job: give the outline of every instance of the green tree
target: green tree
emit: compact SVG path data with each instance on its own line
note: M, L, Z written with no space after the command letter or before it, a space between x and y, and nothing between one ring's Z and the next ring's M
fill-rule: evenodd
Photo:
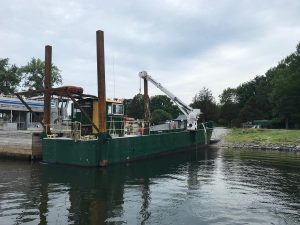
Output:
M17 73L18 69L17 66L9 64L9 59L7 58L3 59L0 59L0 93L5 95L9 95L14 93L15 92L16 92L18 86L19 86L21 79L20 75Z
M204 87L199 91L199 92L193 99L193 101L191 105L191 107L195 108L199 108L203 114L202 116L206 122L211 120L216 121L218 118L218 108L214 98L211 91L208 88Z
M143 119L144 117L144 96L141 94L136 94L133 99L128 101L128 102L125 107L125 113L130 117L132 117L136 119Z
M219 97L220 99L220 103L223 104L237 102L236 89L231 88L228 88L224 89L222 93Z
M169 113L161 109L157 109L153 111L151 115L151 123L156 124L158 124L172 119L172 115Z
M178 116L180 112L179 108L174 104L170 98L165 95L156 95L150 98L150 108L151 114L156 110L160 109L170 114L173 119L178 117Z
M128 110L130 109L128 109L132 101L132 99L124 99L123 103L124 107L124 115L128 115Z
M296 46L296 51L290 55L280 62L276 68L269 72L269 75L272 76L272 90L270 95L270 99L273 104L273 115L279 120L284 121L286 128L289 128L289 124L291 123L295 124L295 127L299 127L300 119L300 56L300 43Z
M219 120L218 122L223 125L231 127L234 126L239 126L240 121L238 119L239 110L240 110L236 95L236 89L230 88L228 88L222 91L224 92L219 96L220 100L220 106Z
M23 85L26 90L41 90L44 85L45 64L45 62L40 59L32 58L30 62L26 63L28 64L19 68L19 74L23 77L24 81ZM52 77L51 86L62 84L62 79L60 71L55 65L52 65L51 71Z
M270 82L267 77L263 75L264 76L257 76L253 79L240 85L236 89L236 98L239 105L240 110L238 118L242 122L255 120L258 119L270 119L272 113L272 109L270 101L268 96L271 89Z

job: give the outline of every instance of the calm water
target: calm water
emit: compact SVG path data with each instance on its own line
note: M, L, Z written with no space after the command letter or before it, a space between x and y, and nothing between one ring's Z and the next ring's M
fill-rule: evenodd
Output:
M107 169L83 168L4 160L0 161L0 225L17 224L183 224L284 224L300 224L300 155L295 153L225 150L212 148L190 153L186 153L166 158L140 162L127 165L114 166Z

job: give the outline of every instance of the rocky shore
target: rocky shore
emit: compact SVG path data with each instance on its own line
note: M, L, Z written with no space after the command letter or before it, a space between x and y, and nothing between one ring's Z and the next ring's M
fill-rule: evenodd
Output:
M295 152L300 152L300 145L290 145L274 144L270 144L252 143L223 143L225 142L219 144L219 146L223 148L237 148L248 149L252 149L271 150L286 151Z

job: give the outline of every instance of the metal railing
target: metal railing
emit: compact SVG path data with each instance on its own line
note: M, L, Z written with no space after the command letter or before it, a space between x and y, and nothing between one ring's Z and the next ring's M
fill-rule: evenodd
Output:
M65 122L53 124L47 124L46 126L46 131L49 126L51 134L47 134L47 137L50 138L70 138L76 140L74 141L81 140L95 140L98 138L94 135L86 135L82 136L82 124L79 122L75 122L65 121Z
M107 121L107 133L111 135L112 138L121 137L131 136L148 135L152 134L161 133L176 132L181 131L186 129L178 126L174 126L176 124L174 123L171 124L172 126L167 126L168 129L157 130L153 130L153 128L149 123L143 120L128 120L116 121L112 119ZM91 124L84 124L77 122L65 121L65 122L46 125L46 131L49 127L51 133L46 136L49 138L53 138L64 137L71 138L75 140L92 140L97 139L96 135L92 134L92 129ZM206 144L208 142L207 137L207 129L206 123L200 123L198 129L204 129L205 140ZM170 125L170 124L166 124L166 125Z
M143 135L150 134L150 127L149 122L142 120L128 120L116 121L111 118L107 122L107 132L113 137L120 136L124 136Z

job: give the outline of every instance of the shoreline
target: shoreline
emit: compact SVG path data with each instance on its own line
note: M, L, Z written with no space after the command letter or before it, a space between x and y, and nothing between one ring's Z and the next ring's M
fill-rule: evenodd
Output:
M254 138L248 137L248 142L238 141L236 140L244 140L240 137L245 137L250 133L251 133L255 132L260 130L253 130L241 131L244 129L239 129L241 133L236 134L234 142L229 142L231 141L226 140L228 136L232 135L232 133L233 129L229 129L222 127L217 127L215 131L216 131L215 134L216 138L220 140L218 143L214 144L211 145L226 149L232 148L233 149L246 149L267 150L283 151L288 152L300 152L300 143L291 144L281 143L260 143L259 140L255 140ZM277 130L277 132L281 132L283 131Z
M273 150L277 151L294 152L300 152L300 145L293 145L275 144L267 144L249 143L223 143L219 145L219 147L228 149L231 148L236 149L240 148L241 149L248 149L265 150Z

